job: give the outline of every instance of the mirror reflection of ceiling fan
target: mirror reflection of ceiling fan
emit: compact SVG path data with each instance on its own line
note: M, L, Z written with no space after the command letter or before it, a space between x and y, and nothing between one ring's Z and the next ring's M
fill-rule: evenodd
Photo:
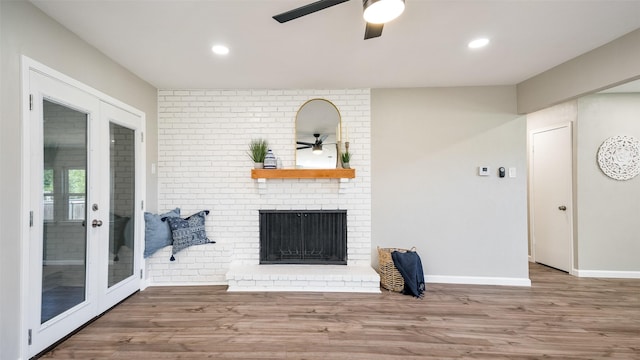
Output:
M405 0L363 0L363 5L364 9L363 16L366 22L364 40L381 36L384 24L392 20L401 15L405 8ZM283 23L327 8L345 2L349 0L320 0L274 16L272 17L278 22Z
M313 134L313 135L316 139L314 143L307 142L297 141L297 145L302 145L297 147L298 151L299 150L311 148L313 153L316 154L321 154L323 150L322 146L324 141L329 136L327 135L322 135L322 136L318 133Z

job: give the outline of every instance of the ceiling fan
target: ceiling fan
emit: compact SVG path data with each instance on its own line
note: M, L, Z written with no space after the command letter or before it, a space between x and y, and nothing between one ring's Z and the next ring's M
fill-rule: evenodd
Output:
M298 141L297 142L298 145L303 145L296 148L299 150L304 149L311 148L314 154L318 154L322 153L323 148L322 150L323 141L329 136L327 135L322 135L322 137L317 133L313 134L313 135L316 139L314 143L313 143Z
M367 21L366 25L364 38L365 40L381 36L384 24L396 18L404 11L405 5L405 0L363 0L363 5L364 9L363 18ZM336 5L343 3L350 0L320 0L274 16L272 17L278 22L283 23L327 8Z

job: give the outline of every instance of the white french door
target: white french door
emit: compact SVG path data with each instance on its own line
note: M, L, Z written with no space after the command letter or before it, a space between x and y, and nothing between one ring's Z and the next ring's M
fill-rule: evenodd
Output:
M103 196L109 196L102 200L108 207L108 228L103 233L109 240L102 239L99 257L98 283L102 285L99 290L99 313L104 312L140 288L142 266L141 262L143 245L141 236L136 237L136 229L143 229L142 184L141 173L144 168L140 154L142 144L141 119L136 115L101 101L101 134L109 134L101 137L103 153L100 162L109 165L102 168L107 171L101 173L103 181L108 179L108 184L99 192ZM141 241L135 242L138 237Z
M29 356L34 356L139 289L141 262L139 236L142 216L141 179L141 117L105 102L98 97L80 88L35 70L29 70L28 82L31 106L28 126L30 162L30 183L28 192L30 215L28 258L29 263L27 316Z

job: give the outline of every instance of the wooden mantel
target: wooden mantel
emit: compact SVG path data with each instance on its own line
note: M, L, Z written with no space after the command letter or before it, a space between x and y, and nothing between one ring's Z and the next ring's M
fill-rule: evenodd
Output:
M347 169L338 168L334 169L251 169L251 177L254 179L286 179L288 178L293 179L326 178L355 178L355 169Z

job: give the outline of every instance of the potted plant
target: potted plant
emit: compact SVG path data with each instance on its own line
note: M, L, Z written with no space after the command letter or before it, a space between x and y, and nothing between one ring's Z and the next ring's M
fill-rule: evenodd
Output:
M347 151L342 153L341 152L342 167L346 169L349 169L350 167L350 163L349 165L351 154Z
M248 154L254 162L254 168L259 169L263 168L264 159L268 151L268 142L264 139L252 139L249 145L249 150Z

